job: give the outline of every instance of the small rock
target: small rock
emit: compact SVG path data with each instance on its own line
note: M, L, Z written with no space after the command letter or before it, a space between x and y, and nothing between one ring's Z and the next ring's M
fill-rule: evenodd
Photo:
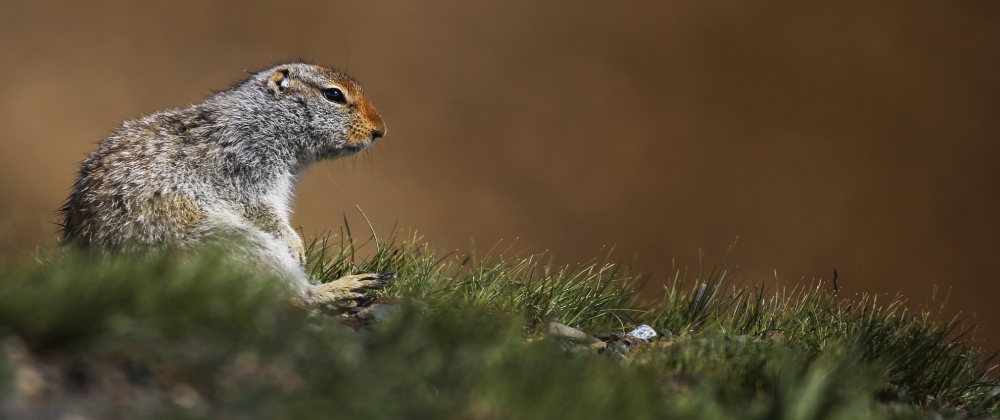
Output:
M552 322L545 324L544 332L549 335L556 336L581 341L587 340L589 336L585 333L577 329L559 323Z
M657 333L649 325L643 324L637 327L627 335L647 341L657 336Z
M384 321L396 313L398 309L391 305L387 304L374 304L357 313L357 316L362 319L379 322Z
M659 329L658 332L662 339L669 339L673 337L673 334L670 330L666 329Z

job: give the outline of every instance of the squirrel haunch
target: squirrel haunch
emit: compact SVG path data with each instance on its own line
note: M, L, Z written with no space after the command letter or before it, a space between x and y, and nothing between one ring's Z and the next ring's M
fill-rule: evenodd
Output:
M198 105L159 112L121 124L84 160L70 196L61 209L63 242L113 251L165 247L188 248L217 236L233 236L243 241L247 257L288 279L308 297L314 290L301 267L304 260L302 240L289 224L290 204L298 176L313 162L351 155L365 149L387 132L381 117L355 81L339 71L306 63L289 63L259 72L226 90L214 94ZM365 275L355 276L338 299L351 298L364 288ZM369 286L385 285L385 275Z

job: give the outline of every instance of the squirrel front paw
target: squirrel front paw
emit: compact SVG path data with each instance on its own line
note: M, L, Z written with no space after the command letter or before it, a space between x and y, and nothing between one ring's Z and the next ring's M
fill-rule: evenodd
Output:
M395 274L390 272L372 273L345 276L331 282L314 286L308 293L307 300L313 304L340 303L352 300L363 300L372 297L364 290L376 290L385 288L391 279L395 278Z

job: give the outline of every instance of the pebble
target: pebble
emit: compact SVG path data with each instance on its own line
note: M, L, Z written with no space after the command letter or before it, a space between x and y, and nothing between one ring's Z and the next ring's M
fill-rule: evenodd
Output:
M579 341L583 341L588 340L589 336L584 332L574 328L559 323L551 322L545 325L544 332L549 335L567 338Z
M645 324L642 324L637 327L627 334L633 337L638 338L642 340L647 341L657 336L657 334L654 329L649 326Z

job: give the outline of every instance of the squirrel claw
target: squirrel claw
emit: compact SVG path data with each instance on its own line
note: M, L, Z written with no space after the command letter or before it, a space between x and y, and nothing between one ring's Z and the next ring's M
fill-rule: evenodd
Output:
M362 285L349 289L353 292L364 290L377 290L384 289L388 284L391 279L395 278L395 274L391 272L382 272L384 273L370 274L366 274L362 280L372 280L366 282Z

